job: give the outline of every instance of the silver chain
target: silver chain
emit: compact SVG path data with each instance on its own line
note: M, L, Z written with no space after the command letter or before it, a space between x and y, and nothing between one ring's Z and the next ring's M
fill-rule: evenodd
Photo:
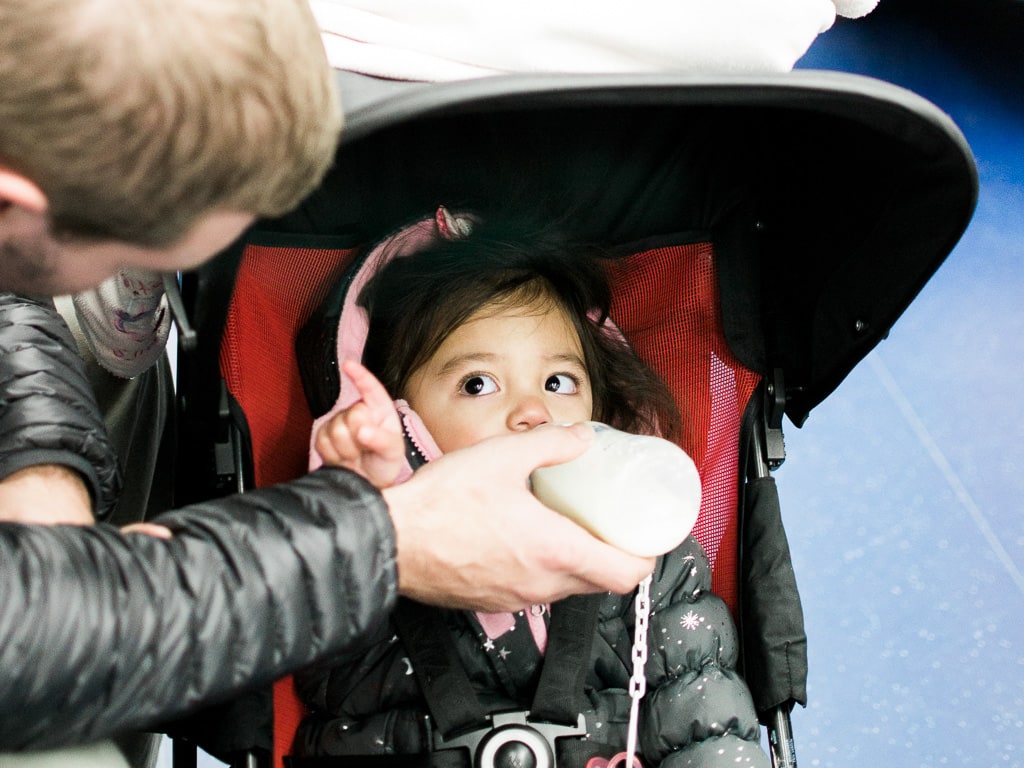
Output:
M650 611L650 589L653 573L639 583L635 604L635 627L632 651L633 671L629 686L629 694L632 700L629 720L625 768L632 768L636 750L640 701L646 692L645 666L648 653L647 634Z

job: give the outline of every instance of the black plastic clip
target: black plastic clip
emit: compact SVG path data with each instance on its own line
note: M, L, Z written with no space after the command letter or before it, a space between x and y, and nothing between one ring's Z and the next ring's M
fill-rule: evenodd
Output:
M218 493L236 493L245 490L243 486L244 479L242 459L242 447L240 434L232 419L230 400L225 381L221 378L218 402L217 425L214 447L214 459L216 478L216 486Z
M771 470L777 469L784 461L786 457L785 446L782 424L786 403L786 394L783 369L779 368L773 368L770 378L766 379L764 388L765 398L764 406L765 432L765 459L768 466Z

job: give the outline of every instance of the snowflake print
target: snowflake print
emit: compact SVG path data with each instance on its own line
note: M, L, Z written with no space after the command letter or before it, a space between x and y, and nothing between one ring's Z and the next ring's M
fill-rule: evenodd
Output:
M492 640L489 637L483 644L483 648L487 651L491 651L494 650L495 646Z
M680 625L684 628L691 631L696 630L703 621L703 618L699 616L691 610L684 615L680 621Z

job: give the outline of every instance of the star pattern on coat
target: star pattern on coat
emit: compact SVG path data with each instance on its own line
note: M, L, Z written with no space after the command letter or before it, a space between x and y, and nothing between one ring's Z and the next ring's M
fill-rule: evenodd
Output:
M695 613L693 610L689 610L680 620L680 625L685 629L692 631L698 629L704 618Z

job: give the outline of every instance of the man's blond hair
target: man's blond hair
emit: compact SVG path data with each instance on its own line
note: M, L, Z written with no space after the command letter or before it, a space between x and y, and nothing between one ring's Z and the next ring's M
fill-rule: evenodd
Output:
M183 236L201 214L220 209L274 217L291 209L318 184L333 158L342 119L336 86L306 0L1 0L0 5L0 166L21 174L40 187L48 199L51 228L55 235L93 239L115 239L148 246L164 246Z

